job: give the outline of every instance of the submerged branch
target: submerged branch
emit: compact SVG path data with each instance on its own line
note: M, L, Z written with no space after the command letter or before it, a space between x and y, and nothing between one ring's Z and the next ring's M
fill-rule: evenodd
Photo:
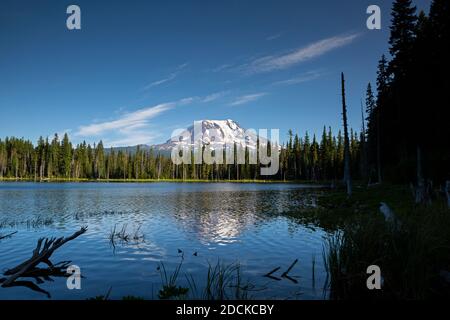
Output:
M298 259L295 259L293 263L290 266L282 275L282 277L287 277L288 275L288 274L296 264L298 261Z
M59 267L52 264L49 259L54 252L56 250L66 243L76 238L87 231L87 227L82 227L80 230L68 237L52 238L40 238L37 243L36 248L33 250L32 257L15 267L4 272L4 275L10 276L3 281L2 287L12 286L15 281L20 277L30 276L35 277L39 275L41 271L46 273L63 270L65 264ZM40 269L36 267L41 263L44 263L48 265L50 269Z
M266 277L267 277L274 280L278 281L282 280L280 278L273 276L273 273L277 272L281 267L277 267L275 268L263 276Z
M17 233L19 231L15 231L11 233L4 236L0 235L0 240L11 237L13 235Z

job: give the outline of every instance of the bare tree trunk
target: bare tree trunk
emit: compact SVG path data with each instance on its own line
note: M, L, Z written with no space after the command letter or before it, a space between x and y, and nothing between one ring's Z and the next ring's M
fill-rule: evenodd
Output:
M158 163L158 170L157 177L158 181L160 179L161 171L161 159L159 156Z
M380 110L378 106L377 107L377 167L378 183L382 183L381 164L381 156L380 143L381 145L380 136Z
M347 110L345 96L345 84L344 73L341 73L342 100L343 115L344 135L344 183L346 183L347 189L347 195L350 196L352 195L352 187L350 167L350 151L348 131L347 114Z
M429 204L431 200L430 193L432 192L432 188L430 183L426 184L422 171L422 151L420 147L421 146L417 146L417 182L415 187L413 187L413 192L415 199L415 203L418 204Z
M447 202L448 208L450 208L450 181L446 181L445 194L446 192Z
M363 107L362 100L361 102L361 115L362 125L361 144L362 148L361 149L361 174L363 179L366 179L368 175L367 164L367 158L368 158L367 154L366 135L365 120Z
M417 183L415 195L415 201L418 205L418 203L423 203L424 201L425 193L424 195L425 189L425 184L422 173L422 171L421 150L419 146L417 146Z
M37 173L38 175L37 169L38 171L37 166L37 156L34 162L34 180L36 183L37 179Z

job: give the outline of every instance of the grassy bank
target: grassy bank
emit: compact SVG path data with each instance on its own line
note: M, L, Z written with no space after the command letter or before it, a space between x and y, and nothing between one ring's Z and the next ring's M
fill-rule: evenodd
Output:
M324 195L319 199L320 208L315 213L315 218L325 225L334 223L338 225L324 249L324 259L328 274L328 283L332 299L417 299L446 298L450 297L450 287L445 278L450 270L450 211L443 200L438 195L430 206L415 205L410 190L404 186L380 185L372 188L362 187L356 188L353 196L349 200L344 192L336 191ZM369 265L376 265L380 267L383 280L382 290L367 290L366 281L369 276L366 272ZM387 221L379 209L381 201L385 203L394 211L395 219Z

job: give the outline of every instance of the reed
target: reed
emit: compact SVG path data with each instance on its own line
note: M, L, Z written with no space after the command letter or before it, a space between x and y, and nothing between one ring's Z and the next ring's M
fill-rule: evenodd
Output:
M401 227L393 227L390 223L385 221L381 214L375 212L357 215L347 221L343 228L331 235L328 239L323 251L324 261L328 277L327 284L331 299L427 299L437 297L450 297L450 287L440 275L448 270L450 265L450 211L441 203L437 202L431 206L404 206L402 211L400 206L396 212L401 223ZM368 290L366 286L367 275L366 270L369 265L378 265L381 269L383 280L382 290Z
M208 268L206 272L204 284L200 289L197 282L191 274L185 274L185 278L187 286L181 285L180 274L183 262L183 257L180 262L170 274L163 263L160 264L159 269L162 281L162 286L158 294L159 299L189 299L212 300L245 300L250 299L249 292L255 290L255 286L249 282L243 280L241 269L239 263L224 263L219 260L214 264L208 263Z

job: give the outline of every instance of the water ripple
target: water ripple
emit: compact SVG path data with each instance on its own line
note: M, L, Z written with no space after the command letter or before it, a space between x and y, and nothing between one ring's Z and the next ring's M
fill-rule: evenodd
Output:
M208 263L213 263L219 259L228 263L239 261L245 276L266 290L254 293L256 298L322 298L321 286L325 278L325 271L321 259L324 231L316 227L312 230L282 214L315 205L314 200L302 185L286 184L181 184L175 183L123 184L70 183L64 184L0 183L0 233L16 230L20 231L9 239L2 240L0 244L0 270L14 266L30 256L39 237L68 235L83 225L89 225L88 232L59 250L52 257L53 261L70 260L80 266L85 277L82 291L67 290L63 279L41 285L57 299L83 299L103 294L112 286L112 298L130 295L154 298L161 281L157 266L162 260L168 269L175 268L183 255L183 272L188 272L201 283L204 279ZM288 281L271 281L261 276L275 267L287 268L294 259L299 259L298 265L291 273L300 280L297 285ZM0 299L45 299L43 295L24 288L0 288ZM132 234L134 229L142 233L142 239L116 242L114 247L109 240L112 230L124 227ZM316 288L312 283L312 259L316 260ZM47 223L27 223L27 221L47 221Z

